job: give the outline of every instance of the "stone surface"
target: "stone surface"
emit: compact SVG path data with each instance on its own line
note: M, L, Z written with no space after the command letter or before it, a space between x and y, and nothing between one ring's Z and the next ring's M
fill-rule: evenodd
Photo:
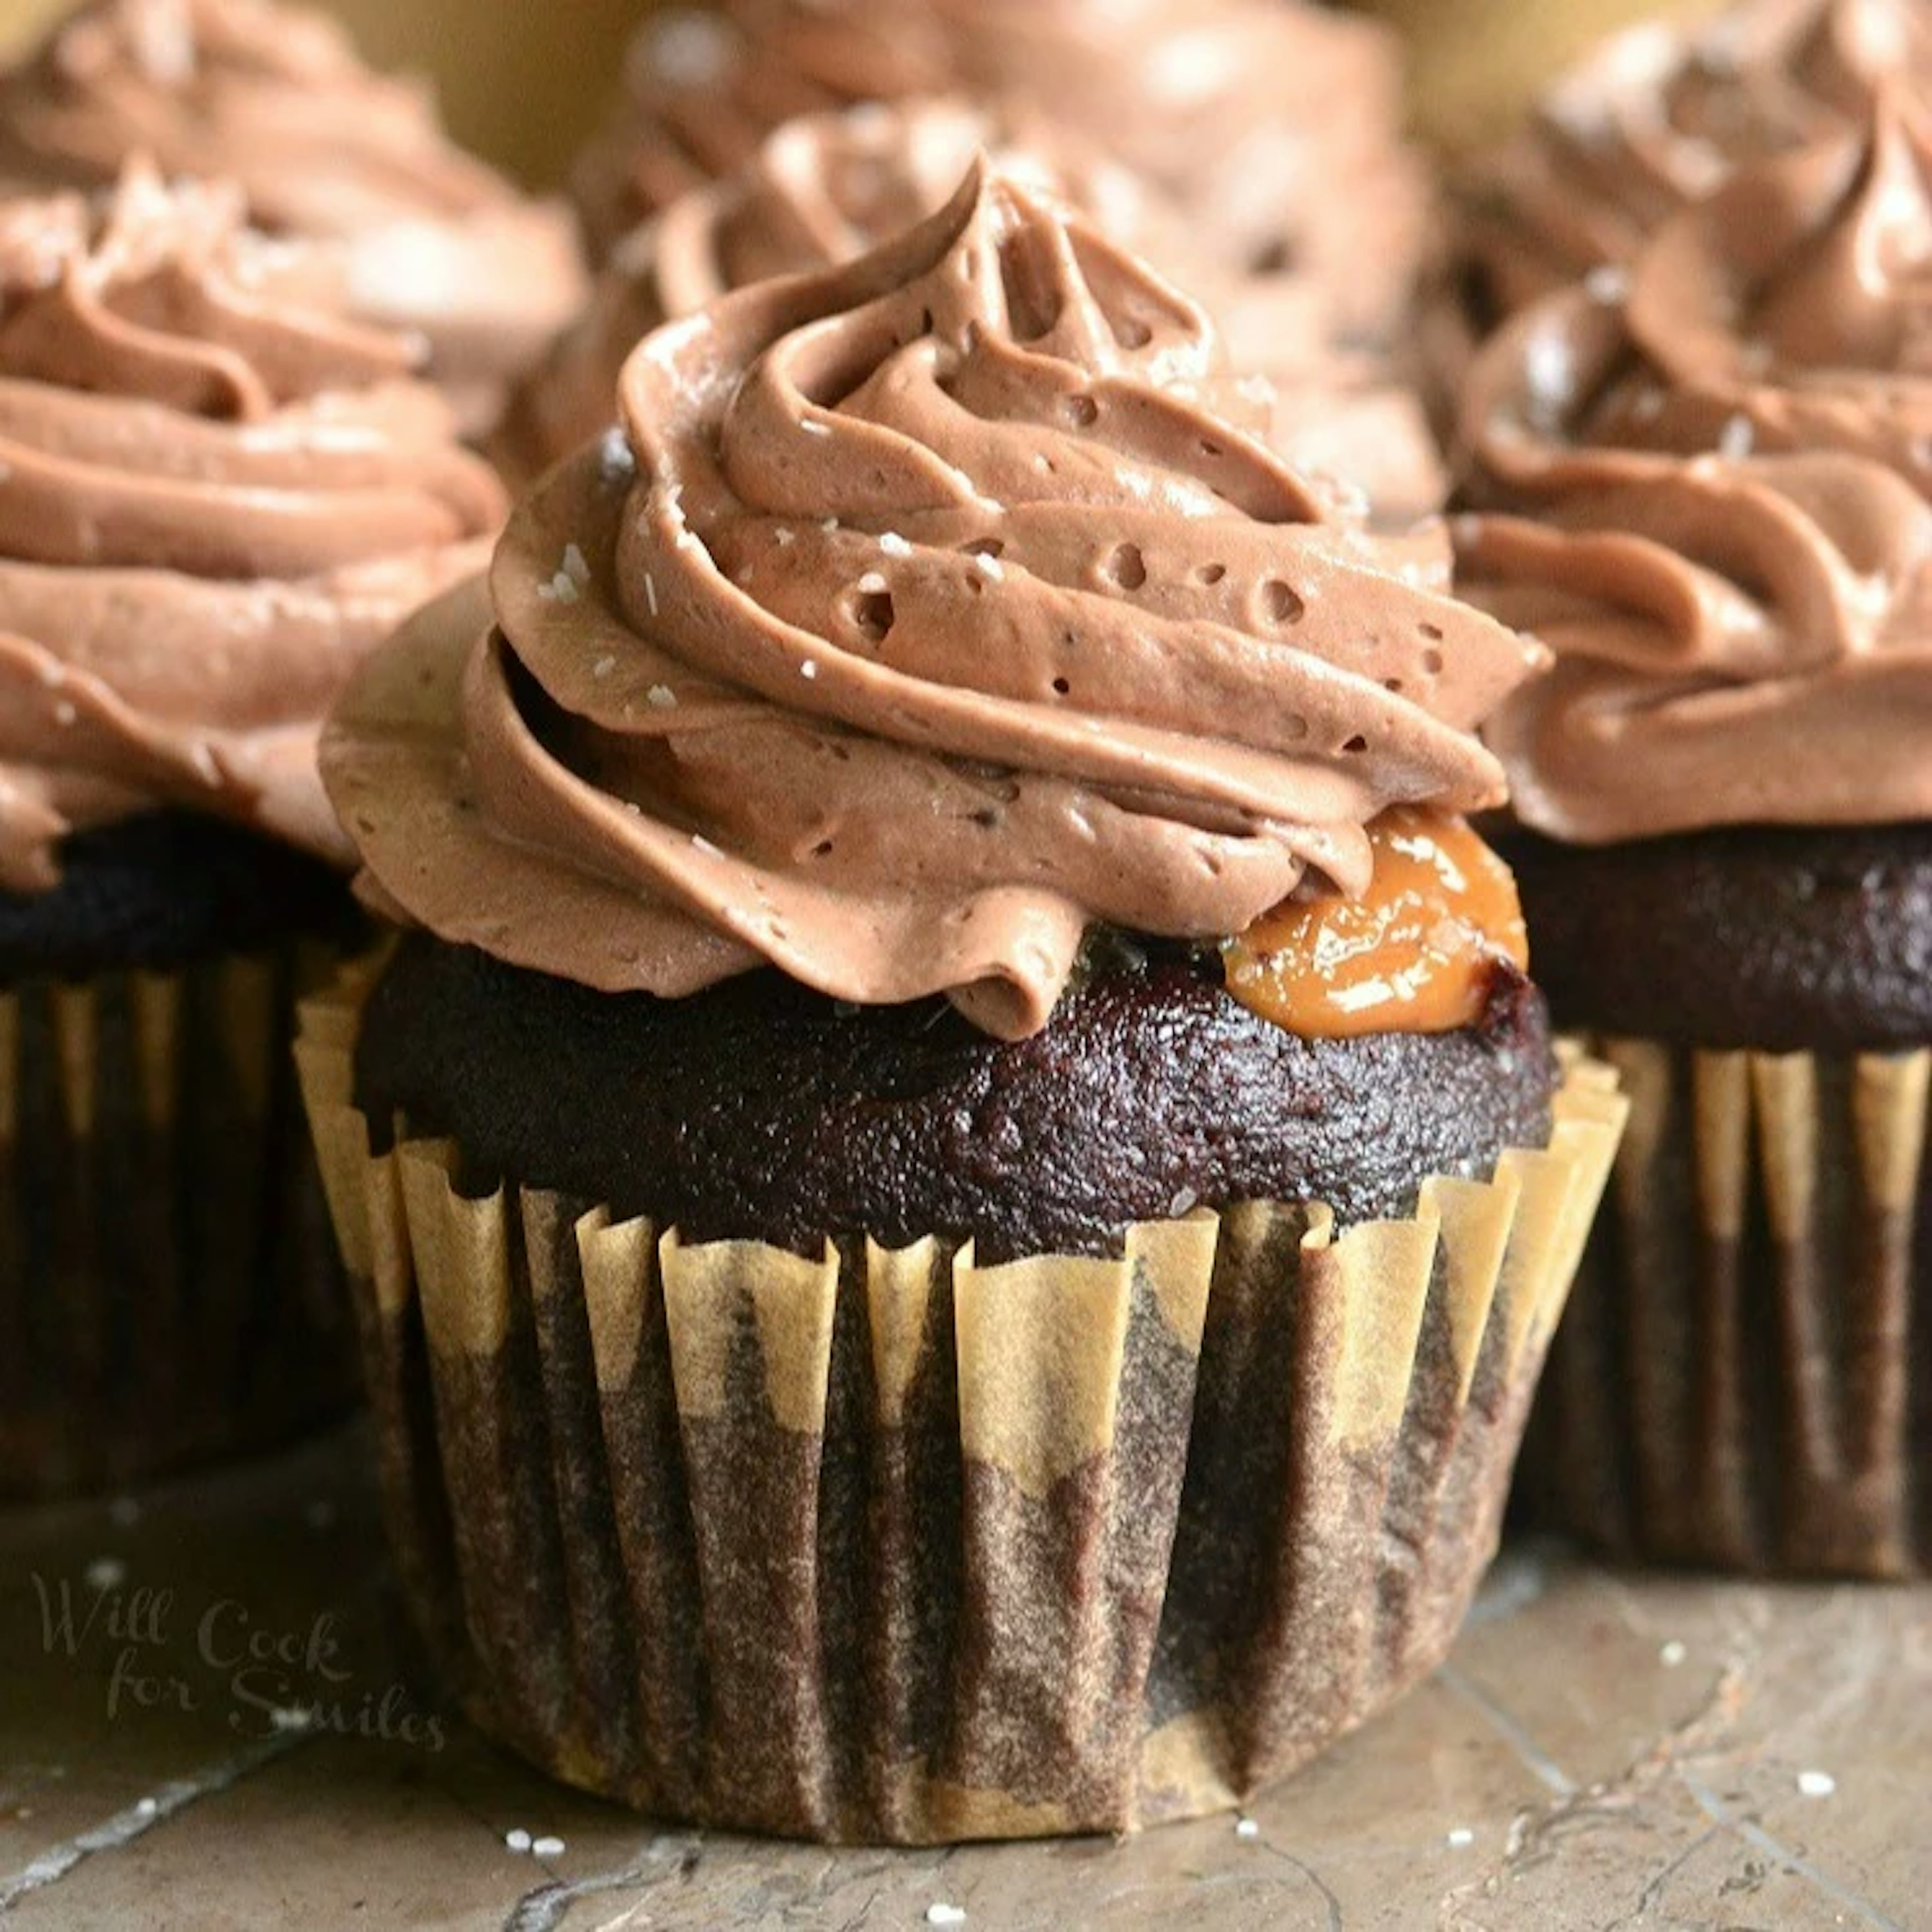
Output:
M1138 1838L896 1855L751 1844L663 1829L544 1783L439 1713L412 1680L356 1430L272 1463L127 1500L0 1515L0 1918L25 1928L215 1932L278 1925L626 1932L634 1928L922 1928L934 1906L963 1907L969 1929L1204 1928L1204 1932L1430 1928L1451 1932L1545 1932L1545 1928L1908 1928L1932 1923L1932 1590L1782 1589L1608 1574L1540 1548L1507 1552L1452 1663L1406 1705L1255 1806L1251 1833L1228 1816ZM279 1728L272 1712L320 1706L321 1728ZM1828 1774L1829 1795L1806 1796L1804 1772ZM562 1844L513 1852L509 1834Z

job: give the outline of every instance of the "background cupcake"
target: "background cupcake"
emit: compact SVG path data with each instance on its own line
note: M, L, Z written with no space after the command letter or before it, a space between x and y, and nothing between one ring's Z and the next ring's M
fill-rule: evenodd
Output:
M1599 285L1556 297L1514 325L1478 365L1467 426L1492 511L1462 528L1462 586L1474 599L1549 641L1557 668L1490 726L1532 838L1514 853L1558 1021L1597 1035L1631 1090L1636 1111L1611 1220L1593 1250L1548 1390L1548 1442L1526 1469L1545 1508L1615 1548L1742 1567L1893 1575L1924 1569L1932 1547L1932 1406L1922 1339L1932 1318L1932 1190L1924 1159L1932 1018L1932 376L1925 357L1924 263L1932 248L1932 152L1923 107L1899 89L1858 132L1751 170L1664 231L1633 266L1627 296Z
M584 314L519 389L496 447L509 473L532 478L610 425L621 365L644 334L764 276L824 268L850 260L942 206L975 154L983 150L1094 218L1186 287L1209 293L1237 364L1270 388L1275 440L1299 466L1337 476L1366 493L1378 520L1400 527L1440 507L1447 482L1418 402L1375 355L1337 349L1316 284L1307 276L1228 272L1201 248L1182 210L1138 176L1066 136L1036 113L983 112L954 101L918 100L806 116L780 128L736 170L681 196L642 225L616 248Z
M1932 22L1914 0L1744 0L1714 18L1688 27L1647 22L1615 37L1550 88L1525 128L1466 169L1459 185L1467 207L1463 234L1470 299L1480 326L1490 325L1602 266L1628 264L1668 218L1715 190L1736 169L1865 126L1881 86L1898 82L1932 95Z
M1299 284L1322 304L1327 337L1336 345L1386 353L1402 340L1428 222L1427 180L1418 158L1402 143L1402 72L1397 42L1378 24L1281 0L1130 0L1124 6L1082 0L842 0L830 8L794 0L734 0L722 8L672 8L646 21L632 53L626 100L582 157L574 179L593 247L606 253L649 214L751 160L766 136L784 120L859 103L956 94L1039 122L1130 169L1182 212L1202 262L1225 276L1264 274Z
M238 190L166 187L139 169L99 204L70 195L0 208L0 1108L9 1126L0 1193L0 1492L118 1480L300 1425L345 1396L344 1334L284 1065L300 954L340 945L356 923L329 865L344 849L314 764L320 719L356 658L425 597L476 568L502 507L490 472L456 446L446 404L413 378L409 344L304 306L299 264L243 230Z
M912 1840L1125 1828L1232 1801L1377 1709L1440 1657L1490 1550L1515 1433L1615 1138L1616 1104L1590 1073L1558 1085L1506 875L1451 817L1498 797L1499 773L1472 727L1534 661L1532 647L1447 596L1444 533L1378 538L1280 460L1200 310L1058 203L976 172L940 215L850 266L746 290L649 337L623 372L623 428L554 472L512 522L490 586L424 613L361 676L331 725L324 765L374 905L414 928L391 962L312 1010L301 1059L334 1208L362 1297L400 1559L419 1622L477 1720L560 1775L670 1815L791 1834Z
M324 243L350 311L374 326L420 332L430 344L432 374L458 405L466 432L479 434L496 418L508 382L534 360L582 300L584 275L572 222L562 207L530 201L500 174L451 143L421 87L372 73L336 26L318 13L262 0L97 0L53 28L44 44L0 84L0 185L16 194L111 183L130 154L146 154L169 175L238 181L248 193L250 220L268 232Z

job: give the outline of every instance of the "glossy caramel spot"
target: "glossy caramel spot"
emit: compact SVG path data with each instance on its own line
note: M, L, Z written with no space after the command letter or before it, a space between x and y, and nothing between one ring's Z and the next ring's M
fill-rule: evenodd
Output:
M1228 986L1236 998L1262 1017L1304 1037L1345 1037L1380 1032L1450 1032L1474 1024L1484 1010L1490 968L1500 958L1527 970L1528 944L1514 880L1504 862L1461 820L1406 806L1386 812L1369 828L1376 861L1371 890L1359 900L1333 893L1285 902L1223 947Z

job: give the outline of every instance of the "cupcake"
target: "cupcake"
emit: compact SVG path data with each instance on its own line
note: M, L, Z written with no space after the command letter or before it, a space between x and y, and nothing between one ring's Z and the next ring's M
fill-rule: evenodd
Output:
M314 764L320 719L355 659L418 603L476 569L502 508L492 476L457 446L445 404L413 378L408 343L304 307L282 287L288 253L244 232L238 191L211 185L169 189L139 169L97 204L74 194L0 207L0 1118L7 1124L0 1196L0 1495L122 1481L290 1432L346 1401L354 1371L344 1303L285 1060L302 966L360 941L338 869L346 854Z
M1385 351L1402 340L1429 220L1426 177L1401 139L1402 80L1398 42L1385 27L1290 0L727 0L713 8L673 7L647 21L632 53L623 101L582 158L574 181L588 234L601 260L647 216L752 160L767 134L787 120L853 104L954 93L1020 113L1123 164L1181 210L1203 259L1224 274L1263 272L1299 280L1318 294L1334 340Z
M766 138L742 166L680 197L634 231L614 251L583 315L520 388L494 448L511 476L530 479L602 433L614 419L619 372L632 348L652 329L764 277L826 268L851 260L940 208L976 154L986 150L1047 192L1070 202L1190 290L1208 290L1237 364L1272 386L1274 438L1298 466L1340 478L1366 494L1379 521L1401 527L1442 506L1447 476L1417 397L1394 380L1384 357L1336 346L1320 292L1307 275L1226 271L1202 250L1181 209L1132 172L1021 110L980 111L957 102L927 100L867 106L796 119Z
M170 176L238 181L247 191L250 220L269 233L329 244L328 260L350 313L378 328L421 333L431 346L431 373L458 407L466 434L481 434L496 420L508 382L535 360L583 300L584 275L572 221L562 207L537 203L449 140L421 87L376 75L363 64L338 26L317 13L266 0L92 0L0 84L0 190L18 194L110 184L131 154L146 154Z
M1664 230L1632 268L1628 294L1574 290L1531 310L1483 358L1467 422L1486 512L1461 526L1461 589L1475 602L1547 640L1557 668L1504 706L1490 728L1527 836L1512 848L1556 1014L1622 1070L1635 1112L1616 1192L1562 1335L1526 1480L1542 1512L1618 1552L1753 1570L1890 1576L1924 1572L1932 1553L1932 1172L1924 1166L1932 1006L1932 398L1923 266L1932 251L1932 136L1923 108L1893 93L1864 130L1751 169Z
M1534 662L1534 648L1447 595L1447 533L1375 537L1274 454L1203 312L1062 204L976 169L940 213L853 264L744 289L648 336L622 371L620 427L553 472L514 517L490 577L413 620L358 676L326 734L324 776L363 861L362 895L406 935L308 1010L298 1058L363 1322L398 1563L418 1623L465 1709L488 1732L562 1778L668 1816L808 1838L914 1842L1126 1828L1236 1801L1384 1706L1442 1658L1486 1559L1530 1389L1615 1144L1619 1106L1600 1069L1558 1072L1507 875L1456 817L1502 794L1474 724Z
M1468 210L1463 238L1469 298L1479 326L1486 326L1583 278L1594 268L1628 264L1666 220L1718 188L1735 170L1866 126L1880 86L1894 80L1932 95L1932 26L1918 0L1744 0L1712 19L1687 27L1649 22L1617 34L1551 89L1527 127L1471 166L1460 187Z

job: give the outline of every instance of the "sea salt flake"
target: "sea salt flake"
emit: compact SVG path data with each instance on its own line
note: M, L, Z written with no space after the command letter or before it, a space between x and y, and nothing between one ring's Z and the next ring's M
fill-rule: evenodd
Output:
M527 1831L520 1828L513 1828L505 1834L506 1848L513 1854L524 1855L531 1852L533 1842L532 1836Z
M999 560L988 554L981 553L975 554L974 566L982 575L994 582L1003 581L1005 574L1004 567Z
M914 554L913 545L898 532L888 531L880 536L878 540L879 548L888 556L902 559L911 557Z
M574 604L579 600L580 592L578 584L566 571L560 570L554 574L548 587L549 600L567 605Z
M808 418L801 419L799 427L802 433L818 437L829 437L832 434L830 425L818 419Z
M952 1904L940 1902L929 1905L926 1915L926 1922L930 1925L938 1927L951 1927L964 1924L968 1916L964 1908Z
M670 686L662 684L656 684L650 687L647 694L647 702L651 708L656 710L668 710L676 708L679 702L676 694Z
M538 1858L554 1858L562 1856L566 1850L566 1841L559 1837L547 1835L536 1838L530 1846L532 1855Z
M1796 1780L1797 1789L1802 1796L1815 1800L1832 1796L1837 1790L1836 1779L1829 1773L1819 1770L1806 1770L1798 1772Z
M722 78L733 64L734 46L730 34L721 21L694 9L682 9L668 14L650 33L645 51L648 66L654 76L674 88L702 88Z
M158 1814L159 1808L158 1800L151 1796L144 1796L137 1801L135 1808L137 1815L144 1817L152 1817Z
M572 543L567 545L563 554L562 572L579 586L588 584L591 576L590 569L584 554L578 545Z
M654 618L658 614L659 608L658 594L654 577L647 572L644 576L644 584L647 606L650 615Z
M596 660L592 667L592 677L601 680L608 677L616 668L616 660L614 656L607 655Z
M1261 1828L1257 1822L1251 1817L1242 1816L1237 1820L1234 1828L1236 1838L1246 1840L1251 1840L1258 1838Z
M795 532L788 528L779 527L774 530L773 538L776 546L781 548L790 547L795 541Z
M1458 1826L1450 1830L1447 1834L1447 1843L1452 1848L1459 1849L1466 1848L1474 1842L1475 1833L1468 1827Z
M808 658L803 661L800 666L800 675L808 681L815 680L818 674L818 667L815 661Z
M884 593L889 588L888 581L883 574L871 571L862 575L857 581L856 587L860 594L874 595Z
M1679 1668L1685 1661L1688 1656L1687 1646L1680 1640L1672 1640L1665 1642L1659 1650L1659 1662L1666 1669Z

